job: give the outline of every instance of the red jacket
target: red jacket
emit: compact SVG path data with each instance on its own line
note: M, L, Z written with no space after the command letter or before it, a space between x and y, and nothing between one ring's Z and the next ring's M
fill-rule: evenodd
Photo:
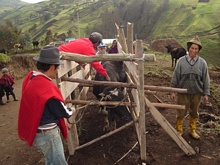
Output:
M32 80L31 77L33 73L34 72L29 72L27 76L25 78L22 85L22 96L20 104L19 112L18 117L18 134L21 139L27 141L28 145L32 146L41 118L43 113L44 107L46 103L50 98L54 98L63 102L64 102L63 98L60 91L52 81L46 77L42 75L35 76ZM67 139L67 130L64 119L60 117L58 125L65 139L66 137Z
M93 46L92 42L87 38L80 38L69 42L65 44L60 46L59 49L60 52L66 52L80 54L88 56L92 56L97 54L96 53ZM91 62L91 66L101 75L103 76L107 76L107 72L106 71L99 62Z

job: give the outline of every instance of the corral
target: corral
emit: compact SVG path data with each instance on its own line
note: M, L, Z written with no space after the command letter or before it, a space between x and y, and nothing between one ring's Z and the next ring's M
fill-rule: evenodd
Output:
M140 155L142 163L146 163L147 160L146 155L146 138L145 117L146 109L148 109L153 117L172 138L187 155L195 155L196 151L180 136L178 135L176 131L171 125L160 113L155 107L166 107L179 109L183 109L183 106L163 103L151 103L145 96L145 91L150 93L154 91L163 91L170 92L174 91L176 92L185 93L187 90L155 86L144 86L144 59L151 61L156 61L155 56L151 54L147 55L143 59L143 48L141 39L136 41L135 50L136 50L135 54L131 54L133 51L133 24L128 23L128 32L127 41L125 40L124 31L116 25L118 32L118 40L121 46L119 46L119 54L114 54L106 56L100 56L86 57L81 55L69 53L61 53L64 61L64 65L60 67L57 78L57 84L59 87L64 98L69 106L77 105L78 119L82 117L84 113L82 109L89 105L124 105L129 107L133 120L118 128L84 144L79 144L78 132L76 122L74 118L68 120L69 135L68 140L68 145L69 155L74 155L75 151L90 145L94 143L118 132L129 126L134 125L136 129L137 138L140 146ZM127 69L128 83L107 82L101 82L93 81L90 72L90 67L88 64L82 69L77 62L108 61L106 60L119 61L123 61ZM128 88L127 92L129 96L127 102L97 102L87 100L87 93L90 86L95 84L97 85L116 86L120 86ZM67 76L71 71L71 76Z

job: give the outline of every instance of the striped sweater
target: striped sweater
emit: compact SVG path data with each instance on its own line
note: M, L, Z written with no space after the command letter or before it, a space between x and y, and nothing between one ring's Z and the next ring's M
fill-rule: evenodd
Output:
M210 95L210 79L208 71L207 63L206 62L203 58L199 57L197 59L193 65L189 63L189 56L187 55L188 56L184 56L179 59L176 67L174 71L170 86L176 88L180 88L187 89L188 94L197 94Z

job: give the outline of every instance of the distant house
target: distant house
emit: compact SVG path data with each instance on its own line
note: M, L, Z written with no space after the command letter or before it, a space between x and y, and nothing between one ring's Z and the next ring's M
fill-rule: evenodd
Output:
M113 40L117 40L115 39L104 39L103 38L102 43L105 43L107 45L111 45L113 41Z

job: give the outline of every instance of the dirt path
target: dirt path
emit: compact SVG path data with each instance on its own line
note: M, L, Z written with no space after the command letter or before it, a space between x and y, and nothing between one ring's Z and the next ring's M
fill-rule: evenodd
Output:
M1 106L0 107L0 133L1 131L0 138L0 164L5 165L18 165L37 164L42 157L40 153L37 151L35 147L28 147L26 143L20 140L17 134L17 120L18 112L20 101L14 101L13 100L11 96L10 97L10 102L5 105ZM22 79L18 80L17 80L15 85L14 86L16 97L20 100L21 96L21 89ZM6 96L2 99L6 102Z

